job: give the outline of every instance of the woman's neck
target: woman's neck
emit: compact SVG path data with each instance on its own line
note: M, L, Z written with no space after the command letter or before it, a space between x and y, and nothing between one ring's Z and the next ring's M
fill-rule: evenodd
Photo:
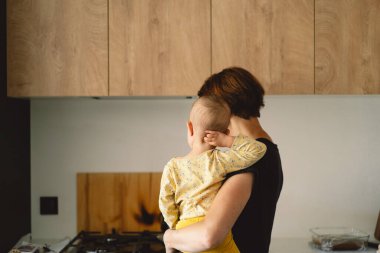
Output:
M265 138L271 141L272 141L271 137L268 135L262 127L257 117L253 117L247 120L248 119L241 118L236 116L232 116L231 119L229 128L231 132L232 133L230 134L235 136L239 134L251 137L255 139L261 138Z

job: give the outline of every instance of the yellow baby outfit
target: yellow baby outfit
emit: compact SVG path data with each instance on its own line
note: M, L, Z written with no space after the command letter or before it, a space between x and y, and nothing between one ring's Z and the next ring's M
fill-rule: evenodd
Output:
M165 221L170 228L181 228L202 220L210 207L226 175L231 172L249 167L263 157L267 147L262 143L251 138L239 135L235 139L231 148L226 151L222 151L217 149L208 150L197 156L189 158L174 158L169 161L164 169L161 180L161 186L159 200L159 206ZM222 244L215 249L206 253L217 252L239 252L235 244L232 239L232 234L230 233Z
M226 237L221 244L211 250L206 251L202 251L202 253L240 253L240 252L233 240L233 237L231 231L229 231ZM176 229L180 229L195 223L202 221L205 217L193 217L195 218L191 218L183 220L179 220L177 224L176 225Z

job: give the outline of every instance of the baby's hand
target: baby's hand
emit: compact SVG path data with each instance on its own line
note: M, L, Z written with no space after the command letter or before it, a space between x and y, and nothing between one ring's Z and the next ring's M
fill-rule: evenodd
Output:
M229 147L229 149L232 145L234 140L234 137L230 136L218 131L213 131L207 130L205 131L206 135L204 138L204 141L209 144L213 146L224 147Z

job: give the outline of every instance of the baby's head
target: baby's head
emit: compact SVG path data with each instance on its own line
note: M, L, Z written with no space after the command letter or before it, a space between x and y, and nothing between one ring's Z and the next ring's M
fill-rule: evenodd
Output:
M231 114L230 110L227 104L220 99L213 96L204 96L197 99L193 104L190 114L190 120L188 126L189 134L188 138L194 137L203 139L205 135L205 130L209 130L223 132L225 133L227 130L229 125ZM189 139L189 143L191 147L191 144Z

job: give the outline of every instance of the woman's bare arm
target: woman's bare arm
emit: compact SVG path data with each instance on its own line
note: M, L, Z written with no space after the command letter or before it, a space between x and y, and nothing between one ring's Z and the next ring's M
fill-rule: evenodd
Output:
M183 251L187 251L194 252L207 250L216 247L222 242L229 232L244 208L250 196L252 187L254 182L254 178L252 173L243 173L232 176L225 182L217 194L204 220L200 222L179 230L167 230L164 235L165 244L167 248L174 248Z

